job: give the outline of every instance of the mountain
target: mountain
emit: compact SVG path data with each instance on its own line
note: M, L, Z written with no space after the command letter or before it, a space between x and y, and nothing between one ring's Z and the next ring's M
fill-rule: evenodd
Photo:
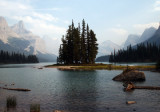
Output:
M30 46L28 46L29 47L25 49L29 51L30 51L29 48L31 46L34 47L34 50L33 54L37 54L39 52L46 54L47 53L45 43L40 37L35 35L31 32L26 29L25 28L23 21L19 21L19 22L11 27L11 29L15 32L21 37L24 39L29 41L30 42Z
M3 17L0 17L0 41L1 45L0 50L2 50L12 52L17 52L27 54L25 55L32 54L37 55L37 56L41 62L44 61L56 61L56 55L50 53L46 50L46 46L44 40L39 37L40 36L35 35L31 32L26 29L24 25L23 21L20 21L16 24L11 27L9 27L6 21Z
M152 27L146 29L145 30L142 34L138 41L138 43L144 42L145 41L154 35L156 31L156 28Z
M153 35L154 36L152 36L147 40L144 42L145 44L148 43L155 43L156 45L160 45L160 25L159 27Z
M6 21L3 17L0 17L0 40L5 43L8 43L8 39L12 37L16 38L20 38L19 35L18 35L14 32L12 31L10 27L9 27L7 22Z
M146 41L154 35L156 31L156 28L152 27L145 29L141 36L132 34L128 36L127 40L124 42L123 47L125 49L128 47L126 46L132 45L130 46L136 47L137 44L142 43Z
M5 50L10 52L14 51L15 52L19 52L24 51L25 53L24 48L25 48L30 44L29 41L27 41L23 39L9 27L7 22L6 21L3 17L0 17L0 44L1 42L0 46L1 44L0 50Z
M106 56L101 56L95 59L97 60L94 61L99 62L109 62L110 55L104 55Z
M133 46L137 44L140 37L139 35L130 34L125 42L123 48L124 46L124 49L128 48L126 47L130 45Z
M98 54L97 57L106 55L110 55L111 53L112 51L113 53L114 49L116 50L120 49L120 46L116 44L109 40L105 41L99 44Z

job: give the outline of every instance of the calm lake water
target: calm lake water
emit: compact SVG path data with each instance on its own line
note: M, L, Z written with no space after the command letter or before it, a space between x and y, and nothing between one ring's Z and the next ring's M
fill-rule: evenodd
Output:
M148 62L138 63L140 62L133 63L129 62L131 63L117 63L103 62L95 62L97 63L110 64L116 65L120 65L127 66L127 65L132 66L137 66L141 65L139 66L143 65L148 66L157 64L155 62L151 62L147 63Z
M29 92L22 92L6 90L0 89L0 112L3 112L6 106L6 98L9 96L15 96L17 99L17 105L16 112L30 112L30 104L40 104L41 112L53 112L53 110L65 110L71 112L129 112L133 111L140 112L160 112L160 90L135 90L131 92L124 92L123 87L121 82L112 81L112 78L122 72L121 70L114 70L110 71L106 70L84 71L61 71L57 69L53 68L48 68L40 69L36 68L45 65L52 64L50 63L41 63L39 64L16 64L0 65L0 82L7 84L15 83L15 86L9 86L7 87L27 88L32 90ZM141 85L160 86L160 73L156 73L147 71L144 71L146 77L146 81L142 83L136 83L137 85ZM126 101L136 101L136 104L128 105L127 106ZM1 88L5 84L0 84Z

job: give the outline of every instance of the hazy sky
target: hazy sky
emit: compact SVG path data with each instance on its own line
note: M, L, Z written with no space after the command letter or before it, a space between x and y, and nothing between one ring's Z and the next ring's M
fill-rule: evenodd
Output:
M99 42L102 42L106 40L110 40L120 45L124 42L129 34L141 34L145 28L152 26L158 27L160 19L160 0L0 0L0 16L4 16L8 21L9 25L13 25L15 23L19 20L23 20L26 27L34 33L42 37L46 35L54 39L60 39L65 32L72 20L73 19L75 23L81 22L84 17L85 21L89 24L90 28L94 30L97 36Z

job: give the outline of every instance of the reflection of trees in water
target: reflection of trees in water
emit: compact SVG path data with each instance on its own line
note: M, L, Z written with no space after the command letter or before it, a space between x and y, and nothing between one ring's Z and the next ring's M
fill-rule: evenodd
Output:
M62 101L60 101L60 108L65 110L78 111L92 111L96 110L97 107L96 103L97 95L96 87L97 89L96 78L96 71L65 71L63 76L62 79L63 87L62 85L63 92L61 93Z

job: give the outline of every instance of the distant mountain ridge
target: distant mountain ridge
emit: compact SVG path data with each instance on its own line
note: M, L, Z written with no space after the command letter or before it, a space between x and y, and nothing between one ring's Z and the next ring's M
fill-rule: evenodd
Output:
M156 31L156 28L152 27L145 29L140 38L138 41L138 43L144 42L145 41L154 35Z
M97 57L106 55L110 55L111 53L112 51L113 53L114 49L116 50L120 49L120 46L116 44L109 40L105 41L99 44L98 54Z
M101 56L95 59L97 60L94 61L99 62L109 62L110 55L104 55L106 56Z
M111 55L109 54L115 50L113 49L117 50L122 48L126 49L128 47L126 46L132 45L130 46L136 47L137 45L138 44L143 43L145 44L150 43L154 43L158 45L160 45L160 27L157 29L153 27L152 27L145 29L141 36L133 34L128 35L128 37L126 41L125 41L121 47L117 45L117 46L116 48L113 43L113 42L110 41L104 42L103 43L99 45L99 54L101 54L97 56L97 59L102 59L102 61L104 57L107 57L104 55ZM108 48L110 49L107 49L106 47L109 46ZM114 46L113 48L110 46Z
M128 45L129 47L129 45L133 46L137 44L139 39L140 39L140 36L138 35L130 34L124 44L124 48L126 49Z
M56 55L52 54L47 51L46 50L46 46L44 41L39 36L35 35L31 32L26 29L24 25L23 21L20 21L16 24L10 27L9 27L7 22L6 21L3 17L0 17L0 50L2 50L12 52L17 52L27 54L25 55L32 54L37 55L37 56L39 59L39 61L56 61Z
M127 41L126 39L125 43L123 47L124 47L126 50L127 46L132 45L130 46L135 46L140 43L142 43L146 41L152 37L156 32L156 28L152 27L145 29L141 36L136 35L132 35L134 34L128 36Z
M159 27L152 36L145 41L144 42L145 44L149 43L153 43L157 45L158 47L160 44L160 25Z
M7 22L6 21L3 17L0 17L0 40L2 40L2 42L7 43L8 43L8 38L12 37L16 38L20 38L20 36L16 34L16 33L12 31L10 27L9 27Z
M47 52L45 48L46 48L44 40L43 40L38 36L35 35L31 32L25 29L25 27L23 21L19 21L19 22L11 27L11 29L19 35L24 39L28 40L30 42L30 46L28 46L28 48L25 49L29 51L29 47L31 46L35 47L34 48L34 52L32 53L37 54L39 52L46 54Z

